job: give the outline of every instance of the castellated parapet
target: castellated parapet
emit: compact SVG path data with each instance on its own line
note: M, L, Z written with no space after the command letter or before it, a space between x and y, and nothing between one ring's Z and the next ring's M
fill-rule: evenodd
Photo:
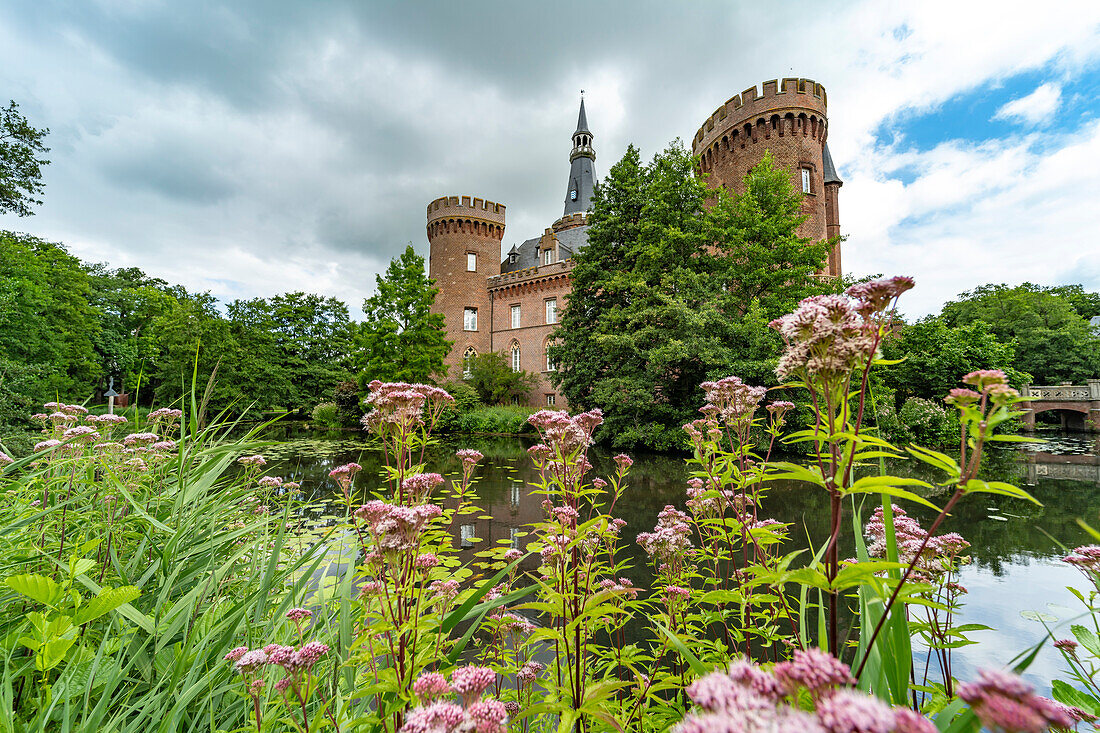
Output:
M504 235L506 207L502 204L471 196L445 196L432 201L427 208L427 234L429 242L429 275L439 290L431 311L443 314L447 334L455 343L445 361L450 377L461 377L463 356L469 351L480 354L489 352L492 314L487 279L500 274L500 243Z
M707 176L708 186L723 186L732 192L742 193L746 176L770 150L775 167L791 169L793 186L804 193L802 212L807 218L800 228L799 235L818 241L839 233L836 190L840 185L839 179L826 182L825 149L828 130L827 97L824 87L810 79L786 78L762 82L759 90L755 86L731 98L706 119L693 138L692 151L699 159L700 172ZM839 244L830 256L822 275L841 276Z

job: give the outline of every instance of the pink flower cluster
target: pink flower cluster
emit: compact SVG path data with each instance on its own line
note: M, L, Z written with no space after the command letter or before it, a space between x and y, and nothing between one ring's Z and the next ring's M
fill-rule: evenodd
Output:
M977 681L958 685L958 696L970 705L974 712L986 727L1012 733L1039 733L1052 727L1066 729L1074 725L1080 718L1075 715L1076 711L1051 700L1035 695L1031 686L1020 678L1005 671L980 670Z
M1070 555L1066 556L1062 561L1077 568L1095 585L1100 589L1100 546L1096 545L1076 547Z
M565 411L539 410L527 420L539 432L543 444L550 449L550 455L554 457L570 458L579 451L587 448L592 442L593 431L603 422L602 411L595 409L572 417Z
M911 563L919 550L921 554L914 567L914 578L921 580L931 580L953 570L958 563L968 562L968 558L961 555L971 544L955 532L929 538L926 531L900 507L892 505L895 536L900 562ZM865 535L869 541L867 549L869 555L879 558L885 558L887 554L887 542L883 511L881 505L874 512L864 528Z
M770 673L745 660L734 661L726 672L716 672L698 679L686 689L696 708L674 730L678 733L716 733L720 731L776 731L780 733L935 733L936 728L930 721L905 708L894 708L874 697L846 687L854 681L847 666L824 652L816 650L796 650L791 660L777 665ZM814 705L813 711L801 709L800 698L801 690L807 690Z
M1002 370L978 370L965 375L962 379L963 383L975 387L978 391L960 388L952 389L944 400L947 403L961 408L973 405L985 398L995 407L1010 403L1018 400L1020 396L1018 391L1008 385L1007 377Z
M812 380L821 379L831 382L848 377L855 368L862 367L871 358L877 345L884 315L900 295L913 287L913 280L904 276L853 285L847 292L847 297L839 295L814 296L803 300L793 312L773 321L769 325L779 331L787 347L776 368L776 374L782 379L800 377Z
M640 533L637 537L638 543L647 554L663 563L669 563L682 560L691 548L689 516L670 505L666 505L658 516L658 521L652 533Z
M767 389L763 387L753 387L746 384L738 377L729 376L715 382L711 381L703 382L701 386L706 394L706 403L699 411L728 425L738 425L751 420L761 401L767 393Z
M496 682L496 673L489 668L470 665L454 670L449 683L444 676L435 672L424 673L413 683L412 690L424 703L408 712L400 733L506 733L508 724L508 712L503 702L482 696ZM459 703L448 701L443 697L452 692L459 698Z
M260 455L252 455L254 456L249 456L238 458L237 462L241 465L254 468L261 468L267 465L266 460Z
M381 500L372 500L358 508L354 513L356 517L366 523L366 527L378 549L383 552L399 552L413 550L419 546L421 536L424 530L432 520L442 515L442 508L433 504L423 504L415 506L402 506L389 504Z
M360 420L365 429L375 432L385 431L390 427L405 431L425 423L424 417L426 411L428 418L427 422L433 424L444 406L454 402L454 398L444 390L430 385L399 382L387 383L376 380L369 384L370 392L365 402L373 409Z
M404 479L401 484L401 488L407 500L414 503L422 503L430 497L434 489L445 482L443 476L437 473L422 473Z

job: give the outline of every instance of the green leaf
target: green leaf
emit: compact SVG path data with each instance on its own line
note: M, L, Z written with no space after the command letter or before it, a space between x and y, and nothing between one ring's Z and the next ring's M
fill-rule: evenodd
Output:
M664 634L668 639L670 644L685 660L697 676L702 676L708 673L709 671L702 661L688 649L684 642L658 621L654 619L652 622L656 628Z
M1100 715L1100 700L1081 691L1061 680L1052 680L1052 697L1063 704L1080 708L1093 715Z
M63 599L65 594L64 588L50 577L36 574L24 574L9 577L5 581L6 585L17 592L47 606L53 606Z
M965 486L966 493L985 493L1009 496L1015 498L1027 500L1039 506L1043 505L1026 491L1006 482L992 481L988 482L977 479L970 479Z
M117 588L108 588L101 591L99 595L85 603L77 612L74 617L74 622L78 625L82 625L120 607L124 604L132 601L140 596L140 590L134 586L125 586Z
M1100 641L1095 632L1084 626L1075 624L1071 626L1071 631L1080 644L1095 656L1100 657Z

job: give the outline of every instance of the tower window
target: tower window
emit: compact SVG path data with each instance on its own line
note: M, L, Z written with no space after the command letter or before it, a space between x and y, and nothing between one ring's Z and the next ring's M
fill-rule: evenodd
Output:
M472 361L477 354L475 349L471 346L466 349L463 356L463 377L468 379L471 375Z
M546 323L551 324L556 323L556 298L552 298L545 301L546 315Z
M477 268L477 254L473 252L468 252L466 256L467 258L467 263L466 268L468 272L476 272Z
M521 371L521 350L518 343L513 343L511 349L511 364L513 373Z
M477 308L464 308L464 331L477 331Z
M515 329L520 328L521 322L521 305L511 305L511 328Z
M546 394L546 406L555 406L556 394Z
M543 251L543 264L548 265L553 263L553 249L548 249Z
M810 169L805 167L801 169L802 185L802 191L806 194L811 193L811 174Z

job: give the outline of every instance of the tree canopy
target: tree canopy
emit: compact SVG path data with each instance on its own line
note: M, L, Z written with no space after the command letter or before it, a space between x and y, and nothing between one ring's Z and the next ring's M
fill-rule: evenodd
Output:
M645 166L633 145L595 190L586 247L573 259L572 287L551 354L559 369L553 378L574 408L600 407L605 413L605 431L618 446L643 444L660 450L682 444L682 423L694 418L701 399L700 382L731 373L751 361L759 372L770 371L780 351L780 340L766 329L766 323L806 296L833 287L810 277L824 265L829 243L812 243L797 235L800 196L791 187L789 172L775 168L769 155L745 177L745 194L731 197L726 191L710 189L695 173L695 161L677 140Z
M1015 351L1015 368L1031 374L1035 384L1083 383L1086 379L1100 377L1100 338L1092 331L1087 319L1098 310L1100 295L1086 292L1079 286L1046 287L1025 283L1014 287L1002 284L988 284L963 293L957 300L946 303L942 311L943 322L952 327L983 321L1000 340L1012 343Z
M385 381L425 382L444 377L447 369L443 362L453 343L445 339L444 316L430 311L438 290L426 275L423 258L417 255L410 244L401 255L391 261L384 275L376 276L376 292L364 301L363 308L365 317L357 338L357 363L360 385L364 386L374 379Z
M49 132L47 128L35 129L20 112L16 101L10 101L8 107L0 110L0 214L13 213L20 217L33 215L32 206L42 204L42 199L34 198L45 191L41 179L43 166L50 162L41 157L50 151L42 142Z

